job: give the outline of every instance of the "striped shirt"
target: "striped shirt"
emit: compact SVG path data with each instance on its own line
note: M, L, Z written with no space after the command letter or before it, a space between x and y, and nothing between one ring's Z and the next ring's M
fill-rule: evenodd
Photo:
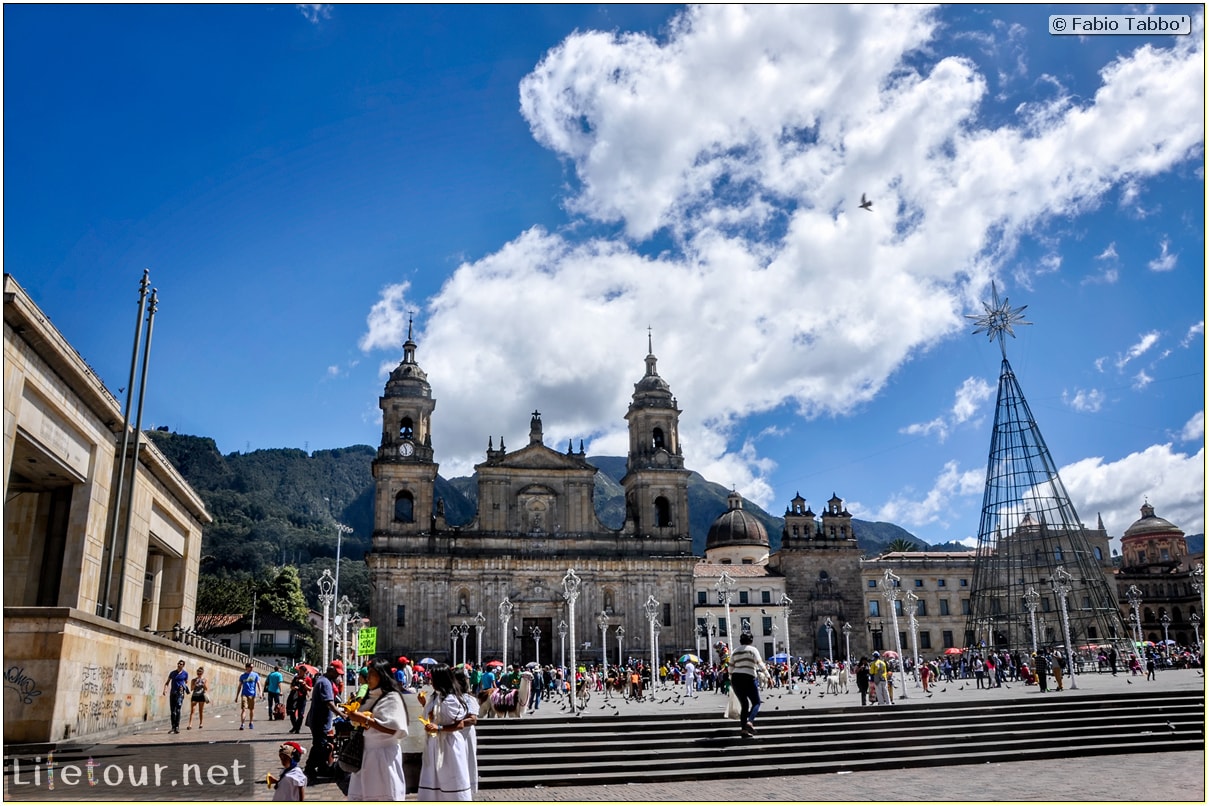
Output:
M730 657L731 674L745 674L756 677L759 669L763 666L763 661L759 651L752 645L742 645L733 652Z

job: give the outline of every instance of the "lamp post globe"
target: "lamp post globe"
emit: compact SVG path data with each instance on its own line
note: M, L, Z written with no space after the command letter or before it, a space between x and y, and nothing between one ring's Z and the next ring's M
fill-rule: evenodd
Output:
M658 674L657 651L655 641L655 626L659 611L660 604L651 593L644 605L644 610L650 626L649 633L651 652L651 674L650 699L654 700L658 681Z
M334 596L334 581L330 569L324 569L317 582L319 590L319 599L323 606L323 637L322 664L325 671L330 661L330 609Z
M502 658L502 667L503 673L508 673L508 655L509 637L508 626L513 612L514 606L506 596L498 606L498 615L501 626L502 641L503 645Z
M486 619L480 610L473 619L476 632L476 663L477 667L482 668L482 635L485 625Z
M563 595L568 607L568 614L571 655L569 678L571 697L571 710L573 715L577 715L576 678L577 669L576 656L576 629L575 606L581 590L582 580L575 572L573 568L569 568L562 581Z

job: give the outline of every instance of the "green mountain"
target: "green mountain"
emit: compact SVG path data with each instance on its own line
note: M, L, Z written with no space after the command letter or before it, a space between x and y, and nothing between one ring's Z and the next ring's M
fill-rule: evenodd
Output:
M272 449L221 455L213 439L154 430L150 435L157 446L201 496L215 521L204 532L202 576L225 577L261 573L284 564L298 566L303 591L312 607L318 607L316 582L323 570L332 567L337 548L336 521L354 529L341 539L341 595L347 594L361 613L369 612L368 573L363 561L373 528L373 481L370 468L377 450L367 444L309 453L296 449ZM711 522L727 510L728 488L692 473L688 483L693 553L702 555ZM626 468L625 457L595 456L588 461L598 468L594 499L598 516L608 528L620 528L624 520L624 493L620 483ZM477 485L474 476L449 479L437 476L435 496L444 501L447 521L452 527L469 523L477 511ZM859 545L872 557L898 538L927 550L928 544L896 525L853 520ZM746 501L743 507L765 525L773 551L780 547L783 520Z

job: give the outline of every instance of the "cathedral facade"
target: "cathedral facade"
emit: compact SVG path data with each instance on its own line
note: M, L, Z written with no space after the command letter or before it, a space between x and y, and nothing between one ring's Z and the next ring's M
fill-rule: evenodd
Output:
M426 375L416 360L416 346L409 329L403 359L387 381L380 403L384 427L372 471L375 482L373 549L367 556L374 622L378 627L378 653L471 662L504 657L510 662L562 663L573 655L615 663L618 656L650 657L648 633L657 626L660 646L670 653L693 645L693 557L688 512L688 480L679 439L679 409L668 385L658 374L653 352L646 357L646 372L636 385L626 417L630 440L623 486L627 511L621 529L610 529L599 520L593 503L596 468L587 461L583 449L559 451L544 444L540 412L532 413L527 445L511 452L489 441L485 459L477 465L477 512L468 524L449 525L434 490L438 471L431 428L436 402ZM565 583L571 570L580 582L575 595L568 595Z

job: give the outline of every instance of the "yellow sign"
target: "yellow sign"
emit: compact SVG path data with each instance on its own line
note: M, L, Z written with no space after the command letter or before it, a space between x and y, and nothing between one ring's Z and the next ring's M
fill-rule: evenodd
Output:
M362 627L358 632L358 638L357 653L359 657L364 658L372 657L376 652L377 627Z

